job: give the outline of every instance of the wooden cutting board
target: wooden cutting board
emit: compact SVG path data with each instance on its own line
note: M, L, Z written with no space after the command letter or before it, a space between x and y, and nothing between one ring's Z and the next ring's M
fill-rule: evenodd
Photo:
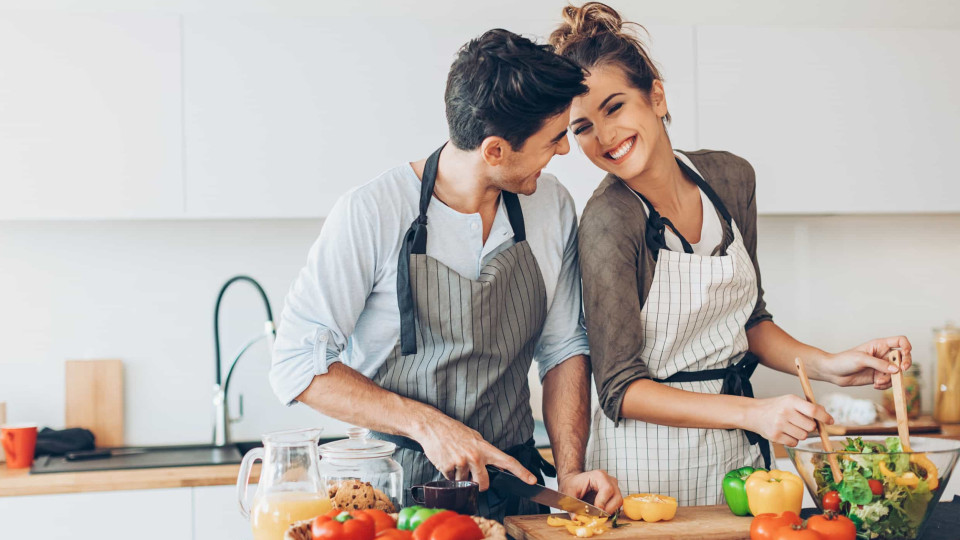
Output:
M124 445L123 412L124 408L123 389L123 369L122 360L72 360L65 363L66 382L65 387L65 424L66 428L79 427L87 429L94 433L97 447L116 447Z
M850 436L867 435L895 435L898 433L896 419L864 425L831 425L825 426L829 435L846 435ZM922 416L918 418L909 420L908 426L911 433L939 433L941 430L941 425L929 416Z
M619 528L607 531L597 538L601 540L638 539L652 538L670 539L748 540L752 516L740 517L733 515L726 505L709 506L679 507L673 520L654 523L636 522L622 519L622 523L631 523L628 527ZM547 524L547 515L535 515L531 516L513 516L505 518L505 525L508 535L518 540L572 540L576 538L563 527L552 527Z

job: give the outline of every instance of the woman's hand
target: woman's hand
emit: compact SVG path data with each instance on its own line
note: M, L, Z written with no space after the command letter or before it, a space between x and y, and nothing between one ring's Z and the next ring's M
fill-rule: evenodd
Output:
M882 390L891 387L891 373L896 373L898 369L883 357L894 347L900 347L902 351L902 370L906 371L912 363L911 344L905 336L898 336L872 340L850 350L830 355L820 363L819 368L822 380L826 380L840 386L857 386L872 383L876 389Z
M812 404L797 395L789 394L772 398L753 400L747 412L746 428L763 436L770 441L793 447L797 445L799 441L805 440L810 432L816 430L816 420L832 425L834 421L822 406Z

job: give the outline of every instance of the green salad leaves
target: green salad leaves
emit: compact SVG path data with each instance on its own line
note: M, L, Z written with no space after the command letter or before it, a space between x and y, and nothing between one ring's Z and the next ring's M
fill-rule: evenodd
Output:
M910 462L910 454L899 454L903 448L898 437L889 437L882 443L866 441L858 437L847 439L841 461L843 480L839 483L835 481L825 455L818 455L815 459L814 477L818 487L818 495L821 499L829 491L838 491L841 501L841 511L857 524L859 539L916 538L927 513L934 495L924 477L925 471ZM870 480L882 482L883 493L875 496L870 487ZM908 485L898 481L905 475L920 477Z

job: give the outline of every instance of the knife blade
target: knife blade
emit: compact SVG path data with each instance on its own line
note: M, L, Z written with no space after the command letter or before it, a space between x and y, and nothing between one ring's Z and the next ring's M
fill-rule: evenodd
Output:
M609 514L597 507L582 500L572 497L538 484L530 485L507 471L489 466L487 468L490 475L490 488L499 495L505 497L513 495L519 496L549 507L558 509L575 514L586 515L593 517L609 517Z

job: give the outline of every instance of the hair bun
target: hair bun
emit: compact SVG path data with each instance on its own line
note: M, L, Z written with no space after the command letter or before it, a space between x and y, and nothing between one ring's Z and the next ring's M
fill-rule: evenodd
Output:
M600 2L588 2L580 7L569 5L563 8L562 13L563 23L550 35L549 42L560 52L570 43L593 38L601 34L608 34L621 35L623 31L623 21L619 14L612 8Z

